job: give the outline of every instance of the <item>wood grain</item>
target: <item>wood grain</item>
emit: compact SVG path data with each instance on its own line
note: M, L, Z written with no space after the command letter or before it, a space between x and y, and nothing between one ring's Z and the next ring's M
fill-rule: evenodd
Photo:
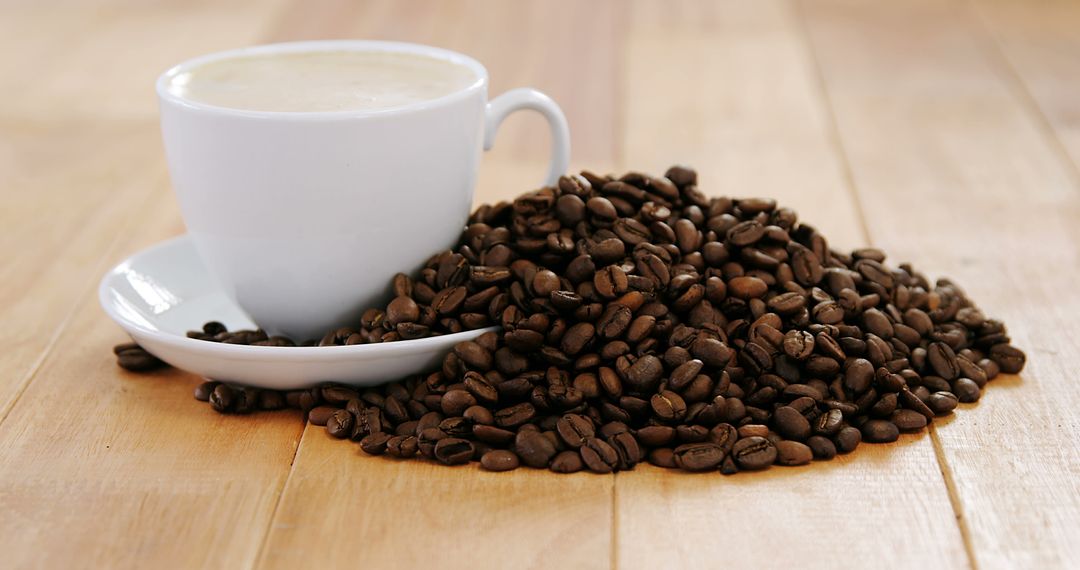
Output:
M417 567L893 567L1066 568L1080 556L1080 446L1073 377L1080 364L1079 334L1080 212L1077 4L1061 1L965 0L867 4L848 0L617 2L319 0L0 2L0 285L0 492L0 549L4 567L219 568L326 566ZM493 94L525 84L546 91L562 105L572 126L575 169L661 171L676 162L694 165L708 194L776 196L845 250L871 242L933 274L954 276L990 315L1005 319L1030 362L1022 376L997 379L982 399L926 433L808 467L724 477L682 475L647 467L614 476L557 476L531 469L503 474L368 457L287 412L223 418L190 398L197 378L175 370L137 377L116 368L109 348L125 337L100 311L92 294L101 272L124 256L182 230L161 154L152 82L161 69L191 55L254 43L332 37L393 39L445 46L475 56L489 68ZM508 120L481 170L477 201L505 200L533 187L547 167L548 134L540 117L525 113Z
M625 117L628 165L652 165L658 156L699 166L699 187L712 194L773 196L800 212L801 219L821 229L838 247L851 249L866 242L840 157L835 154L830 123L796 13L785 2L706 4L686 2L663 6L643 3L636 12L627 53L625 86L638 88ZM631 568L667 567L711 568L719 562L732 567L965 567L967 559L929 437L907 436L893 446L862 445L854 455L804 468L773 468L765 473L699 476L648 468L616 475L619 567ZM694 81L679 89L686 67L694 70ZM842 527L843 548L829 536ZM886 523L905 530L897 532L882 531Z
M805 8L816 48L874 243L934 274L948 273L990 314L1008 323L1016 343L1027 351L1030 360L1022 378L1005 376L993 383L978 406L968 406L937 431L976 561L980 568L1066 567L1076 562L1080 540L1080 445L1075 436L1080 425L1072 408L1074 368L1080 354L1074 339L1080 330L1072 316L1080 307L1080 295L1072 285L1078 279L1080 195L1047 132L1038 127L1035 109L1026 107L995 68L994 54L983 51L977 25L963 9L934 2L906 3L904 8L874 9L827 1L808 1Z
M1017 0L986 0L971 3L971 7L987 29L992 53L999 50L1003 60L1001 72L1011 82L1018 98L1039 109L1034 121L1052 131L1050 146L1061 148L1072 161L1074 181L1080 181L1080 99L1076 95L1080 90L1080 36L1080 4L1067 0L1050 0L1036 3Z
M263 538L303 428L299 416L285 412L260 415L257 422L248 417L218 415L207 407L194 405L190 392L200 379L176 370L144 375L127 374L116 367L110 347L125 338L103 315L94 298L87 295L28 388L0 428L0 502L6 515L0 518L0 547L8 567L145 567L149 565L184 568L252 566ZM143 228L120 242L118 250L129 251L183 231L171 196L161 191L139 204L146 213Z

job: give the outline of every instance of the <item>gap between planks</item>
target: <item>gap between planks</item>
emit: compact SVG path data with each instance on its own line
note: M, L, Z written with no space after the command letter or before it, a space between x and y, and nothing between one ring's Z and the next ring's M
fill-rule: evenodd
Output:
M860 232L865 243L872 245L865 209L857 188L849 154L841 138L834 103L829 93L819 59L810 36L802 0L793 0L800 38L813 73L813 83L816 90L827 121L827 135L841 166L843 179L853 202L853 206L858 213ZM940 440L937 433L935 424L931 422L927 426L935 456L962 541L968 565L973 570L978 570L971 533L963 514L962 503Z

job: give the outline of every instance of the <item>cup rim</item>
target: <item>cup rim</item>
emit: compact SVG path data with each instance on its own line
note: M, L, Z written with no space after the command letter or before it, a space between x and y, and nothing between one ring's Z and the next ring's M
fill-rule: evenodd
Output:
M384 117L445 106L469 97L478 90L487 90L488 74L486 68L476 59L452 50L408 42L369 40L316 40L265 44L214 52L188 59L171 67L158 76L155 86L158 97L162 105L168 103L191 110L231 116L296 120ZM171 92L168 87L172 77L204 64L229 58L274 53L302 53L320 51L356 51L406 53L422 55L468 67L474 74L476 79L466 87L440 97L383 109L368 109L321 111L269 111L232 108L196 101Z

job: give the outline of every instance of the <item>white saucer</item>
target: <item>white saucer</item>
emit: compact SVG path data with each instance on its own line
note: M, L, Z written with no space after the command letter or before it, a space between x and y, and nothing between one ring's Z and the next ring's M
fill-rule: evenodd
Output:
M212 379L274 389L293 389L309 387L325 382L337 382L360 386L369 386L400 379L409 375L438 369L444 356L456 343L472 339L493 328L414 340L377 344L325 347L270 347L224 344L186 338L186 331L201 330L203 322L218 320L232 330L255 328L254 323L219 289L201 261L187 236L180 236L143 250L115 267L104 276L99 287L99 300L106 313L130 334L143 348L171 365Z

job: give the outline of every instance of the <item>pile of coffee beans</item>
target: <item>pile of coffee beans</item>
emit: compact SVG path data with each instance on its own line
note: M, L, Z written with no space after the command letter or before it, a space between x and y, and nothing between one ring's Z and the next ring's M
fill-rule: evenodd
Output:
M506 203L482 206L472 215L457 248L433 256L416 276L398 275L393 282L395 297L385 308L368 310L355 328L332 331L314 344L331 345L396 341L498 325L502 329L456 345L436 371L367 390L335 385L282 393L207 382L194 395L224 414L293 407L334 437L355 441L369 454L424 458L450 465L477 460L486 470L505 471L523 465L560 472L625 470L642 461L669 468L727 473L823 460L854 450L861 441L891 442L965 403L977 401L985 384L1000 372L1017 373L1025 364L1025 354L1011 345L1002 322L986 317L951 280L929 281L906 264L890 267L878 249L860 249L848 254L829 249L825 236L770 199L707 198L698 188L694 170L674 166L661 177L631 172L619 178L584 172ZM287 346L297 343L257 331L228 332L220 323L210 323L190 336L222 342Z

